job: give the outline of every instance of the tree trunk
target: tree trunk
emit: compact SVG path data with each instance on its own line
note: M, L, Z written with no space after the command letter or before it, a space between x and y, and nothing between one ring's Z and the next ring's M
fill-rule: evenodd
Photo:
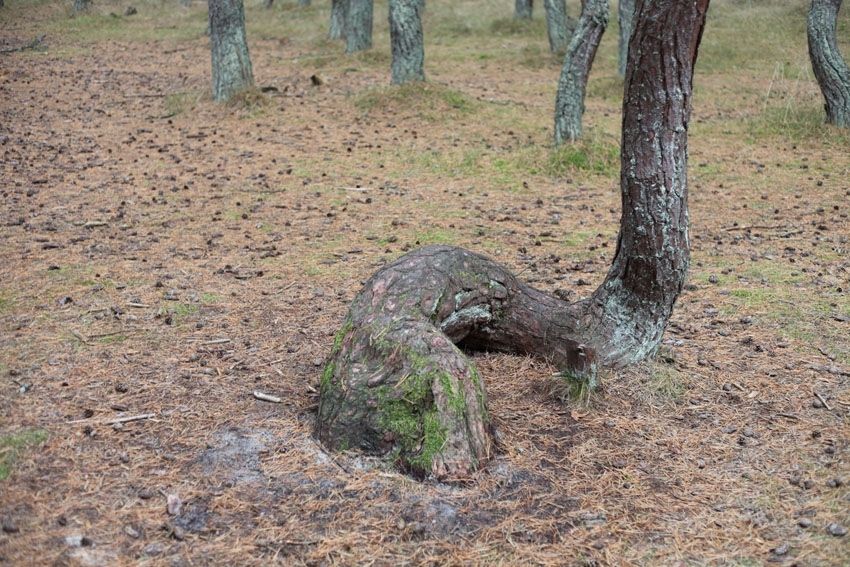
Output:
M582 12L564 59L557 92L555 107L554 140L556 145L560 145L567 141L576 141L582 134L582 118L585 108L584 103L587 81L598 46L609 20L609 8L607 0L582 0Z
M76 13L88 10L89 0L74 0L73 5L73 11Z
M841 6L842 0L812 0L808 15L807 30L809 54L813 70L825 100L825 109L828 123L850 128L850 72L838 49L836 36L837 16Z
M620 0L618 6L618 25L619 31L618 54L618 73L620 77L625 77L625 71L628 58L628 46L632 31L632 21L634 16L635 6L635 0Z
M247 44L245 28L244 9L242 0L209 0L210 41L211 45L213 97L217 101L228 101L233 94L253 86L253 78L252 67Z
M311 4L310 0L298 0L297 6L300 7L309 7Z
M402 84L412 81L424 81L424 57L423 34L420 10L422 4L421 0L389 0L389 21L391 41L392 62L391 67L392 84Z
M262 5L264 9L270 9L274 6L273 5L274 0L263 0L263 4Z
M519 20L532 20L533 4L533 0L515 0L515 10L514 19Z
M409 253L375 273L355 299L334 345L321 381L321 394L315 434L331 450L358 449L381 455L390 453L403 469L444 479L465 479L489 458L491 450L485 390L478 374L456 346L528 353L548 358L572 376L595 382L597 365L622 366L654 354L681 288L688 264L687 167L687 131L690 114L693 70L709 0L645 0L636 12L634 36L631 41L624 102L621 187L623 207L617 253L604 283L588 299L572 304L545 295L520 282L503 267L479 255L455 247L431 246Z
M331 13L328 38L332 40L336 40L345 38L345 24L347 17L349 1L347 0L332 0L331 5Z
M544 5L549 43L551 52L556 53L562 52L567 49L575 27L575 21L568 17L567 13L565 0L544 0Z
M351 53L362 50L370 49L372 45L373 5L373 0L348 0L348 11L345 24L346 34L346 53Z

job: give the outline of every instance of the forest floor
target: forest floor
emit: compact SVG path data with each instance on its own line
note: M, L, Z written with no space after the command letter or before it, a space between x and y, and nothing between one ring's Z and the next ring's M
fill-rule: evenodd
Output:
M804 10L775 3L714 5L698 65L690 146L692 268L657 359L603 376L603 390L587 399L559 399L551 393L554 368L544 360L502 354L470 353L486 384L499 454L464 486L415 480L358 453L328 454L312 437L321 368L351 300L372 272L409 249L434 243L459 245L496 258L540 290L578 299L602 281L614 251L619 219L618 145L622 80L616 77L616 24L609 28L588 86L585 140L557 152L551 145L551 117L560 61L548 53L543 23L513 24L508 4L429 2L426 17L426 86L390 87L386 7L377 6L375 50L345 57L341 43L324 40L328 7L248 6L249 41L258 90L227 105L211 102L205 6L151 3L97 2L88 15L71 17L69 5L6 0L0 24L0 565L761 565L838 566L850 560L850 322L848 133L823 125L818 89L805 65ZM747 42L733 42L735 17L746 27ZM282 403L262 402L253 392L277 396Z

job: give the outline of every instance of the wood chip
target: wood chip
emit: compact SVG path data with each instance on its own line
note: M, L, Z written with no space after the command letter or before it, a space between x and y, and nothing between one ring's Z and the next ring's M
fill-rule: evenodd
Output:
M281 403L282 399L278 397L266 394L258 391L254 391L253 394L254 397L259 400L266 401L274 403Z

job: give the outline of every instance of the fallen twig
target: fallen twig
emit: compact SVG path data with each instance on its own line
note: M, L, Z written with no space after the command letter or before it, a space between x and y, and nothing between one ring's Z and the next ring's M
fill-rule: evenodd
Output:
M113 425L119 423L124 423L152 418L157 415L154 413L150 413L146 414L141 414L139 415L113 419L103 422L104 425Z
M215 344L223 344L228 343L232 340L228 338L223 338L221 339L216 339L208 341L203 342L202 344L208 345Z
M274 403L281 403L282 399L278 397L266 394L258 391L254 391L253 394L254 397L259 400L266 401Z
M794 420L799 420L801 419L797 416L793 414L787 413L778 413L779 416Z
M832 409L822 395L816 391L813 391L813 395L815 396L822 402L824 406L827 410L831 410Z

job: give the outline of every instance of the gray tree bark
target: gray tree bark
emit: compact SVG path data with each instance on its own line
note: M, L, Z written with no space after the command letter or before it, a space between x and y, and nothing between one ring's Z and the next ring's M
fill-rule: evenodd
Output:
M331 5L331 13L328 38L332 40L336 40L345 38L345 25L347 17L349 3L348 0L332 0Z
M585 107L586 84L599 43L609 21L609 8L607 0L582 0L582 12L564 59L555 101L554 140L556 145L560 145L567 141L572 142L578 139L582 133L582 119Z
M298 0L298 7L309 7L311 4L310 0Z
M532 20L533 4L533 0L515 0L515 8L514 19L521 20Z
M264 9L268 9L272 8L274 0L263 0L263 4L262 4Z
M372 45L373 5L373 0L348 0L348 9L345 26L346 36L346 53L351 53L362 50L371 49Z
M212 88L214 101L228 101L232 95L253 86L253 73L246 38L243 0L209 0L209 14L212 69Z
M812 67L825 100L825 109L828 123L850 128L850 72L839 51L836 37L837 17L843 0L812 0L808 15L807 25L808 47Z
M572 304L543 294L517 280L505 268L477 254L453 247L432 246L413 251L378 271L358 294L334 343L322 380L315 436L331 450L358 449L392 457L405 470L449 480L466 479L491 456L485 389L478 374L456 346L528 353L546 357L573 376L595 382L597 365L619 367L641 360L655 352L682 286L689 261L687 194L687 132L690 119L693 69L710 0L643 0L636 13L627 69L623 114L621 190L623 210L615 259L603 284L587 299Z
M618 9L618 26L619 30L618 53L618 73L620 77L625 77L625 70L628 58L628 46L632 31L632 20L634 16L635 6L635 0L619 0Z
M389 0L389 20L391 43L392 62L391 67L391 84L402 84L412 81L424 81L424 42L420 11L423 4L421 0Z
M575 21L568 17L567 13L565 0L544 0L544 5L550 49L553 53L563 52L567 49L575 27Z
M84 11L88 9L89 4L89 0L74 0L73 7L73 11L76 13Z

